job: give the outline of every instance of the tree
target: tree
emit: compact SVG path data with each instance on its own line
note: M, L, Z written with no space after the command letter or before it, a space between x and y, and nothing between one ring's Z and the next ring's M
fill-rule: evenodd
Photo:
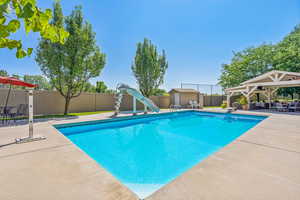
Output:
M278 44L276 47L276 55L274 59L275 65L275 69L279 70L295 72L300 72L300 24L295 27L293 31L289 34L280 42ZM288 96L289 95L293 98L295 93L300 95L300 87L294 87L292 88L282 88L277 92L280 94L284 96Z
M269 45L265 44L255 47L248 48L240 52L234 54L230 64L223 64L222 69L222 73L220 79L220 83L224 89L225 88L237 86L242 82L255 77L268 71L275 70L289 71L296 72L300 72L300 24L295 27L295 28L291 33L286 36L283 40L278 43L273 45ZM293 97L295 93L300 94L300 87L295 87L293 88L281 88L278 93L285 96L289 96Z
M165 91L167 90L161 89L157 88L159 89L155 89L153 93L153 95L157 96L161 96L169 94Z
M39 32L42 37L50 40L53 42L59 42L63 43L68 34L62 27L57 27L53 25L49 24L49 22L52 17L52 13L50 9L42 10L36 6L36 0L0 0L0 48L17 49L16 54L16 58L22 58L27 55L31 55L33 49L29 48L26 50L23 49L22 41L15 39L11 39L11 34L16 33L21 27L25 27L24 28L27 34L32 31L33 32ZM21 24L23 20L23 26Z
M272 45L264 44L257 47L248 48L240 52L235 53L232 59L230 64L222 64L222 73L220 79L220 83L223 88L238 86L242 82L257 76L273 69L273 58L275 54L274 46Z
M136 54L132 68L133 73L136 79L139 86L141 92L144 96L148 97L154 94L155 89L157 89L164 81L164 76L166 71L168 67L168 63L167 63L165 51L163 49L162 54L158 54L157 47L152 44L151 41L145 38L143 43L138 43L137 46Z
M8 77L9 75L7 71L5 70L0 70L0 76ZM4 84L0 84L0 88L7 88L7 85Z
M97 81L96 84L96 92L99 93L106 93L107 92L107 88L108 88L103 81Z
M300 72L300 24L295 27L293 31L289 34L280 42L276 45L276 54L274 58L275 65L275 69L296 72Z
M67 114L71 99L79 96L80 95L89 79L94 77L98 77L105 64L105 54L101 53L100 48L96 45L95 34L92 30L92 26L88 22L84 21L81 7L75 7L70 16L64 18L61 7L60 2L54 2L54 16L51 23L62 28L64 27L69 32L69 36L64 44L54 43L46 39L41 39L37 49L36 60L45 76L49 79L52 85L65 99L65 105L64 114Z
M96 87L89 82L87 82L84 86L83 92L94 93L96 92Z
M111 89L107 89L106 92L108 94L116 94L118 92L115 90Z
M37 85L36 90L50 90L52 89L50 84L48 80L44 77L40 75L24 75L23 80L26 82L31 83Z
M0 76L8 77L9 75L7 71L5 70L0 70Z
M13 77L17 79L21 80L21 76L17 74L12 74L11 77Z

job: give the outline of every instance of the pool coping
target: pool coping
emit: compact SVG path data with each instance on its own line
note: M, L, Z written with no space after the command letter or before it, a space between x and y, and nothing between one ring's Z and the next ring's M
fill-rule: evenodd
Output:
M93 166L97 173L96 177L90 177L92 183L96 181L98 186L108 189L104 191L100 189L101 197L91 193L87 188L91 183L81 183L81 190L74 192L80 195L87 195L92 199L139 199L115 178L104 170L100 165L96 164L92 159L52 126L73 122L78 122L95 120L100 118L107 119L111 116L109 113L69 120L42 122L35 125L36 129L39 130L49 138L42 142L23 144L23 146L12 145L0 149L0 162L5 160L7 164L5 163L7 174L10 176L2 180L1 185L6 184L11 186L4 191L0 192L1 199L11 199L7 197L19 197L23 194L22 190L18 191L21 186L16 181L15 175L20 169L16 167L12 168L10 163L15 163L14 159L18 158L23 155L32 156L32 162L44 159L36 155L40 151L49 156L55 146L58 155L65 153L61 148L67 149L75 154L73 160L80 159L85 160L84 166L80 163L75 163L76 166L82 167ZM246 143L251 146L249 151L257 148L257 144L251 143L260 143L266 146L263 148L268 148L267 141L254 142L260 138L256 136L262 134L263 137L266 131L271 133L273 138L279 137L280 133L276 133L281 130L284 131L286 135L291 134L296 140L297 145L293 144L289 146L285 141L275 141L276 145L285 148L289 148L290 152L287 153L299 156L298 147L298 140L297 129L300 133L300 128L299 124L300 116L290 116L265 113L259 113L240 111L234 114L266 116L270 116L261 122L228 145L223 148L219 152L198 164L194 167L164 186L152 195L146 198L150 200L171 199L200 199L201 196L205 199L220 199L204 191L199 195L199 188L195 188L195 185L203 185L202 178L192 178L199 176L199 171L206 171L210 173L214 172L214 167L219 164L216 160L233 154L229 152L240 148L241 143ZM5 139L12 138L8 131L15 136L24 135L24 129L26 125L14 128L0 128L0 138L1 144ZM220 193L231 199L236 196L240 198L238 188L231 188ZM300 177L295 173L296 180L284 183L281 187L286 188L294 186L296 184L300 184ZM268 191L263 194L274 199L279 199L283 195L277 194L276 190L272 192ZM286 189L286 195L296 197L300 197L300 190L292 190L289 193ZM96 180L98 176L104 178L110 183L116 186L114 189L109 190L110 186L107 182L103 183ZM252 199L261 199L256 196L251 195L256 187L245 190ZM31 166L23 160L17 163L20 167L25 166ZM300 161L296 160L296 166L290 166L290 171L294 171L294 167L300 166ZM47 195L51 195L42 190L40 195L47 199ZM82 178L86 178L86 173L81 171L78 177ZM66 196L64 199L81 199L79 198ZM217 113L224 113L224 111L213 110ZM277 128L271 127L277 121ZM280 126L278 125L288 123L289 126ZM214 192L212 186L207 191ZM213 176L209 180L219 179ZM296 130L289 128L291 126L296 127ZM211 110L202 110L205 112L211 112ZM38 184L32 180L32 185ZM51 184L46 187L55 187ZM17 188L13 192L11 188ZM70 185L76 184L71 181ZM60 165L61 160L56 163ZM208 164L211 167L205 168ZM33 196L38 194L30 193ZM49 150L44 149L49 146ZM32 169L33 174L36 170ZM60 166L62 169L66 166ZM224 200L229 198L220 198ZM259 125L266 121L263 125ZM285 162L293 162L289 160Z
M153 113L144 115L126 116L108 119L99 120L95 120L83 122L70 123L58 124L52 126L57 129L59 133L63 135L64 136L78 148L90 157L90 155L83 150L79 146L72 142L72 140L68 138L68 135L72 135L74 133L70 133L66 134L60 131L61 128L66 128L79 126L92 125L98 124L111 123L125 121L138 119L142 119L153 118L153 120L157 120L158 119L152 117L162 116L166 116L164 117L175 115L181 113L203 113L208 115L210 114L217 115L221 115L222 117L225 115L235 116L242 117L246 117L250 116L257 117L262 117L256 119L259 120L258 124L270 116L262 115L253 115L237 113L215 112L206 111L200 110L183 110L181 111L170 112L160 113ZM254 126L249 129L241 134L242 135L246 133L249 130L256 126L255 124ZM221 149L232 143L235 139L229 143L222 147ZM151 195L147 195L146 197L141 199L146 199L152 195L153 193ZM169 182L165 184L161 184L164 186L160 187L161 188L168 184ZM119 180L125 187L127 187L123 182ZM178 176L174 177L171 182L177 178ZM182 173L184 174L187 171L191 170L189 169ZM257 120L253 118L252 118L251 120ZM198 165L201 161L202 163L202 160L198 162ZM101 163L97 163L100 165L101 167ZM74 134L78 134L77 132ZM210 155L210 156L214 154L214 153ZM106 169L108 172L110 171ZM139 122L142 123L144 122Z

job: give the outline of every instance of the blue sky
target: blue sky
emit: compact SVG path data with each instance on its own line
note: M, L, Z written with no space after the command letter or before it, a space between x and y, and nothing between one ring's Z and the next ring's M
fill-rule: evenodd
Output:
M250 46L258 45L264 42L274 43L279 41L292 30L295 25L300 22L300 0L196 0L94 0L61 0L65 16L70 14L75 5L82 5L85 18L93 25L93 29L97 35L97 42L101 47L102 51L107 54L107 64L99 77L91 81L104 80L110 88L115 88L118 82L121 82L136 86L135 80L131 71L131 66L135 53L136 43L142 41L144 37L151 39L153 43L157 45L160 50L165 49L169 63L169 68L165 77L165 83L162 88L168 89L180 86L181 82L217 84L221 70L221 64L229 62L233 51L238 51ZM40 74L39 66L34 62L34 55L29 58L21 59L16 59L14 51L0 49L0 69L6 69L9 73L28 74ZM14 37L24 39L25 47L36 47L39 35L33 34L26 35L19 31ZM52 0L39 0L39 6L43 8L52 8Z

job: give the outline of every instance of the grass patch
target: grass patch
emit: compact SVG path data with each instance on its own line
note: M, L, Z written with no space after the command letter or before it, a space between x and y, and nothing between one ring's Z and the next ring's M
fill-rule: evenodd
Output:
M64 118L78 116L82 116L98 114L110 112L114 112L112 111L95 111L93 112L86 112L74 113L70 113L66 115L62 114L45 115L38 115L34 116L34 119L45 119L50 118L48 119L55 118ZM28 117L20 117L16 118L16 120L19 120L28 119ZM4 119L7 120L12 120L12 118L7 118L9 119Z
M221 108L221 106L204 106L204 108Z
M69 113L69 115L74 116L80 116L91 115L104 113L111 112L115 112L113 111L96 111L92 112L87 112L73 113Z

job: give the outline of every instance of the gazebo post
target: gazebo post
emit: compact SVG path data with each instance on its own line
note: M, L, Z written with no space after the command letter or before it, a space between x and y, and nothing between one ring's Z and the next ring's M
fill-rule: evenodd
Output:
M247 99L248 109L249 111L250 109L250 104L251 106L250 98L250 94L247 94L246 99Z
M271 98L272 94L272 89L270 88L266 88L266 95L268 100L269 108L270 110L271 108L271 100L272 102Z
M230 91L227 95L227 108L231 107L230 106L231 100L230 102L232 93Z

